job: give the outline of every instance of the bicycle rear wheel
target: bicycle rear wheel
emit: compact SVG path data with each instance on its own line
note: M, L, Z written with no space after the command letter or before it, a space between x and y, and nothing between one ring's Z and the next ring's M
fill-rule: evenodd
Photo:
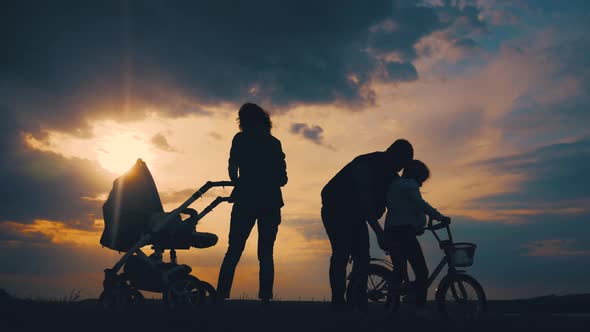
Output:
M382 304L386 304L388 300L388 294L391 281L391 272L392 271L381 265L375 264L370 264L368 268L367 283L367 296L370 302ZM352 304L357 303L360 294L358 278L354 277L350 279L347 287L346 298L347 303Z
M456 321L471 321L481 318L485 313L487 309L487 300L483 289L477 280L470 276L462 273L448 275L442 279L436 292L436 304L443 317Z

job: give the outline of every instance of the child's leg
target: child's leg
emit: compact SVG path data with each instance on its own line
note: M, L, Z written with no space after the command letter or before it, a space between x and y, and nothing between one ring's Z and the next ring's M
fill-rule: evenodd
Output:
M387 245L387 251L389 254L392 262L394 266L393 275L393 282L397 284L402 282L405 276L404 271L405 271L406 259L404 255L403 240L403 234L398 231L394 231L388 230L385 234Z
M404 251L415 275L416 307L424 307L426 303L427 291L428 270L422 249L416 235L408 238L404 242Z

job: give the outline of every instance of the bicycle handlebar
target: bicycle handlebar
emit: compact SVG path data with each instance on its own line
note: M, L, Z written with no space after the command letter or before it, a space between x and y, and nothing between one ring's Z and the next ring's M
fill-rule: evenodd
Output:
M451 231L449 226L451 221L450 222L450 218L446 221L439 221L439 223L435 224L433 224L433 218L429 216L428 219L427 226L424 227L424 230L430 230L439 243L441 242L441 238L439 236L436 231L442 229L446 229L448 237L448 241L449 239L452 243L452 236Z
M434 220L432 217L428 216L428 220L427 224L424 228L424 230L433 230L433 231L445 228L449 226L450 224L450 218L448 222L444 221L439 221L439 223L435 224L433 224L433 220Z

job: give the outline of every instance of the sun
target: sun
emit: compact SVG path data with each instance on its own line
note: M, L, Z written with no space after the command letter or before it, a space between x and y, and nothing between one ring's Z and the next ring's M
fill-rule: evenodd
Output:
M118 133L107 136L100 139L97 146L98 160L102 167L117 174L121 174L130 169L139 157L145 161L151 160L152 154L149 143L145 138L135 133Z

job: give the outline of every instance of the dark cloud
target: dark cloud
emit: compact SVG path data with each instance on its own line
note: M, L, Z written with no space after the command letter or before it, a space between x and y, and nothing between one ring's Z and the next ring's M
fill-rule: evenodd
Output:
M413 81L418 79L418 74L416 68L412 64L408 62L404 63L393 61L395 62L388 62L384 65L386 66L387 77L392 80L399 81Z
M0 222L0 248L5 249L4 246L13 246L16 244L21 244L25 243L29 245L47 244L51 243L51 238L44 234L37 232L23 232L22 226L23 224L11 222Z
M579 205L572 206L572 202L580 202L587 201L590 197L590 178L587 174L587 166L590 162L590 137L570 143L552 144L521 154L493 159L476 164L504 174L517 174L524 178L517 191L499 194L472 201L473 206L488 208L515 209L524 209L548 207L571 208Z
M0 161L0 221L10 221L28 223L36 219L57 220L66 222L73 227L88 228L93 225L94 220L102 217L101 208L102 202L95 198L100 194L108 191L114 176L102 168L95 162L78 158L66 158L56 153L33 150L25 144L23 129L18 127L19 122L11 111L0 106L0 145L3 156Z
M454 46L464 50L470 50L479 48L479 44L474 40L470 38L462 38L454 41L453 44Z
M310 125L303 123L293 123L291 126L291 132L295 134L300 135L316 144L320 145L324 144L322 135L324 130L321 126L317 125Z
M488 26L486 21L482 20L480 16L481 12L476 3L469 3L462 5L454 6L455 1L449 0L445 0L445 5L442 9L439 15L441 21L449 27L446 33L455 39L459 39L468 36L472 36L478 34L483 34L488 32Z
M590 52L590 39L586 33L590 28L590 24L587 20L581 23L576 22L576 29L572 31L568 30L557 33L551 41L551 46L544 46L540 48L531 48L519 49L520 55L529 58L541 68L536 69L544 74L539 83L534 85L515 99L512 105L512 111L501 118L498 124L509 139L514 137L513 142L546 142L588 134L587 125L590 121L590 113L588 109L590 105L590 71L583 69L590 67L590 58L584 55Z
M590 225L587 221L590 214L582 214L541 214L529 217L525 222L515 223L491 222L479 222L467 218L457 217L453 219L452 229L455 241L475 242L478 246L474 266L469 269L469 273L476 276L486 287L503 289L508 297L532 296L546 294L579 292L589 290L588 285L581 281L590 279L590 266L586 263L585 253L590 253L590 241L586 235L590 230ZM433 265L436 258L440 256L440 250L434 244L432 236L428 233L420 239ZM546 248L539 249L539 245Z
M162 133L158 133L152 137L150 141L153 146L161 150L169 152L175 152L177 151L174 147L169 144L167 139Z
M373 102L375 97L371 87L372 78L384 65L382 55L394 52L403 58L398 67L395 63L388 67L388 81L402 81L417 77L412 62L416 57L415 44L423 37L435 31L448 28L461 21L474 22L475 8L459 8L448 3L443 6L433 7L420 2L380 0L368 4L364 1L251 1L247 2L223 1L206 2L180 1L171 2L149 1L104 1L90 4L71 1L27 3L15 2L4 6L0 27L3 32L3 51L0 55L0 98L29 121L30 127L55 128L85 136L92 135L86 121L98 117L131 120L141 117L155 108L161 113L173 116L203 111L207 104L240 103L247 99L284 108L300 103L339 103L356 106Z

